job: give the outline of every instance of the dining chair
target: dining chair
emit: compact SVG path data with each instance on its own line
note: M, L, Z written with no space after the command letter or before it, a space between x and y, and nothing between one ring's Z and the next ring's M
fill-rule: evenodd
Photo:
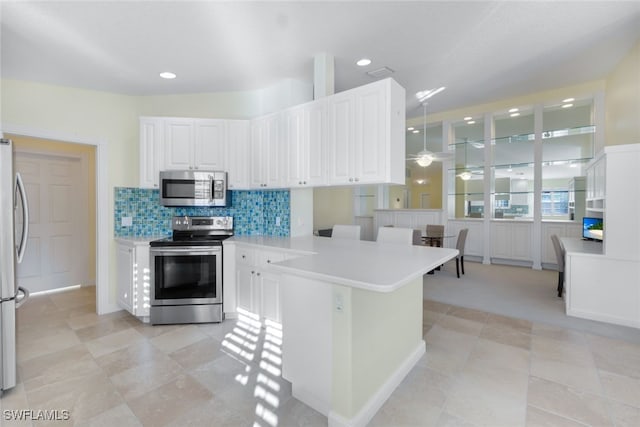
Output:
M565 249L557 235L553 234L551 238L554 249L555 254L558 267L558 283L557 287L558 297L562 297L564 285L564 275L565 253Z
M331 237L334 238L350 239L355 240L360 240L361 236L361 225L347 225L337 224L333 226Z
M388 227L379 227L376 242L393 243L405 243L412 246L413 242L414 230L410 228Z
M430 246L433 246L442 247L442 242L444 235L444 225L426 224L426 236Z
M456 245L456 249L460 252L456 257L456 269L457 277L460 278L460 269L463 275L465 274L464 269L464 252L466 240L468 232L467 228L460 230Z

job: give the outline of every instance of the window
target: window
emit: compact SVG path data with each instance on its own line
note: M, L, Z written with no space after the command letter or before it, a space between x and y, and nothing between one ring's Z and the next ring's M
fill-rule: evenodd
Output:
M546 191L542 192L541 208L543 216L559 216L566 217L569 212L569 192L562 190L560 191Z

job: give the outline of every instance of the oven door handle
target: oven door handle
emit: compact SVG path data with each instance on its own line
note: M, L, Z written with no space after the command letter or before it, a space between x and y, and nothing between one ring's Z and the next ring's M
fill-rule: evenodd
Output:
M151 248L151 254L156 255L168 255L177 254L181 255L198 254L216 254L222 252L222 247L184 247L182 248Z

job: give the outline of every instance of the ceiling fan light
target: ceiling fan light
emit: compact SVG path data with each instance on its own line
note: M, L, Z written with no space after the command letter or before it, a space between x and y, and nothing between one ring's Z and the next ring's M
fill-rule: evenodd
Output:
M466 171L464 172L462 172L459 176L462 180L466 181L470 179L472 175L470 172Z
M430 165L433 161L433 155L429 152L421 151L423 152L418 153L418 157L416 158L416 162L419 166L424 167L426 167Z

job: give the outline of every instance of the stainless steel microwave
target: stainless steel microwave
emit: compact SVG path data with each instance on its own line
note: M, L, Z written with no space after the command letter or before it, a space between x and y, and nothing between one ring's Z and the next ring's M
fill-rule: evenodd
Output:
M206 206L225 207L230 199L227 194L227 173L220 171L173 170L160 172L159 180L160 194L160 203L164 206Z

